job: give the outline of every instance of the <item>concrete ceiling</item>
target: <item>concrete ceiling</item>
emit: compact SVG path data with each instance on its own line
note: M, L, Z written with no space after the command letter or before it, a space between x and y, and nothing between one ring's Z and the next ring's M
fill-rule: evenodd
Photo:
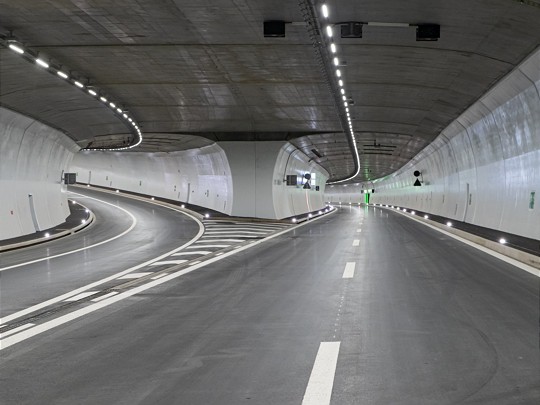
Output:
M262 21L275 19L303 23L303 14L297 2L284 0L172 0L152 1L130 0L22 0L12 1L0 0L0 33L12 32L22 43L57 65L62 65L122 104L141 126L145 140L135 151L170 151L205 146L215 141L256 140L289 140L330 172L333 178L344 177L354 171L354 162L338 114L335 98L327 84L305 24L287 24L286 38L263 38ZM336 39L339 57L348 64L342 68L348 94L355 100L351 109L362 171L355 181L379 178L400 168L438 135L440 131L536 48L540 43L540 0L456 0L432 1L373 0L357 1L329 0L331 22L349 21L441 24L441 39L436 42L415 42L415 28L364 26L362 39ZM128 127L99 101L5 48L0 48L0 104L59 128L83 146L124 143L129 135Z

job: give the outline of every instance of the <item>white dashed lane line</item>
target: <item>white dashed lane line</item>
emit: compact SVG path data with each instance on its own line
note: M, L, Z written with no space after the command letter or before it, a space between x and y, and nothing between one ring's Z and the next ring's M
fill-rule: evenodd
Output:
M359 246L360 244L360 240L356 239L354 240L353 241L352 246Z
M352 278L354 277L355 267L356 263L354 262L347 262L345 268L343 275L343 278Z

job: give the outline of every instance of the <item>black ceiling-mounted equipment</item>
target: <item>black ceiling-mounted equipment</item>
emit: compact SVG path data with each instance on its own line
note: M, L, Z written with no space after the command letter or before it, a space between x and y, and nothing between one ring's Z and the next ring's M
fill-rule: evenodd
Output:
M341 38L362 38L362 23L358 22L344 22L346 23L341 23Z
M264 21L263 28L264 33L264 37L285 37L285 26L286 22L285 21L275 20L272 20L268 21Z
M416 41L437 41L440 37L440 25L436 24L418 24L416 28Z

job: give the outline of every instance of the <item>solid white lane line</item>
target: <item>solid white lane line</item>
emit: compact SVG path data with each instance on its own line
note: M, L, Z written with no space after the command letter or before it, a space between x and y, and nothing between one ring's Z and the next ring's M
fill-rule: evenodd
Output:
M195 262L186 268L155 280L151 281L122 293L72 312L21 332L0 341L0 351L13 345L51 329L64 324L132 296L192 272L208 265L224 259L237 253L251 248L269 240L273 239L298 228L308 225L326 216L321 216L274 234L264 239L257 240L252 243L226 253L221 256L215 257L199 263ZM144 263L135 267L139 268L148 265ZM332 210L329 215L335 214L338 210ZM175 250L181 250L185 245ZM202 226L200 231L202 234ZM133 272L133 269L128 270Z
M140 272L136 273L132 273L124 275L120 277L117 278L119 279L135 279L140 278L153 273L151 272ZM151 265L155 265L155 263L154 263Z
M18 333L35 325L36 324L30 323L28 323L15 328L3 333L0 333L0 339L2 339L14 334Z
M240 236L245 234L248 235L263 235L267 233L268 232L260 231L239 231L236 230L232 231L210 231L205 233L205 235L221 235L226 234Z
M302 405L330 405L332 391L340 346L340 342L321 342L315 361L308 383L302 403Z
M155 262L151 264L151 266L168 265L174 265L184 263L188 261L183 259L181 260L170 260Z
M347 262L345 268L343 275L343 278L352 278L354 277L355 267L356 263L354 262Z
M227 231L267 231L276 230L272 228L254 227L230 227L216 226L214 227L205 227L209 230L216 231L220 230Z
M79 288L30 307L7 316L0 318L0 324L3 324L41 309L53 304L60 302L72 296L102 284L116 279L121 276L147 266L156 261L158 261L188 247L201 237L204 231L204 228L202 222L194 216L181 210L166 206L159 205L165 208L178 212L194 220L199 226L199 232L190 240L183 245L159 256L125 270Z
M119 293L114 291L109 293L91 300L93 302L98 302L105 299L115 295Z
M205 255L211 253L211 251L191 251L189 252L181 252L175 253L171 256L185 256L190 255L188 256L199 255Z
M356 239L354 240L353 241L352 246L359 246L360 244L360 240Z
M67 302L72 302L80 300L95 294L99 292L100 291L88 291L81 293L71 297L65 300Z
M131 217L132 223L128 229L121 233L113 237L103 241L96 243L92 245L59 254L45 257L27 262L0 268L0 272L3 271L31 264L64 256L82 251L93 248L112 241L121 237L128 233L136 226L137 222L135 216L125 209L108 202L100 200L96 198L81 195L77 193L71 192L73 194L77 195L94 200L113 207L118 209L124 212Z
M221 239L221 236L204 237L203 235L202 239L206 238L210 238L212 239L204 240L200 240L196 242L198 243L204 243L223 242L244 242L244 239Z
M167 275L169 273L161 273L163 274L159 274L151 278L152 280L156 280Z
M224 234L204 236L197 242L202 243L206 243L214 241L217 239L226 238L242 238L244 239L240 241L244 241L246 239L263 237L265 235L239 235L236 233L233 233L229 234ZM239 239L222 239L225 240L231 240L235 241Z
M196 246L192 246L185 248L188 249L197 249L202 247L207 248L212 247L216 247L223 248L231 246L229 245L223 245L219 244L221 245L212 245Z
M433 229L450 237L468 245L474 248L490 255L508 263L540 278L540 270L534 267L502 254L480 245L454 234L432 225L421 220L415 218L405 213L398 211L397 213Z

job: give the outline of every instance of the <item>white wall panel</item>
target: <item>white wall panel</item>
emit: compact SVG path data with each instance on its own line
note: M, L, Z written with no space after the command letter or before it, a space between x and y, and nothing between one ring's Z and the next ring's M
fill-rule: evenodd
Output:
M81 152L76 155L70 170L77 172L79 181L95 185L115 188L184 202L212 209L230 215L232 206L232 186L231 175L227 159L222 149L215 144L201 149L166 153L108 152Z
M78 150L77 145L62 133L41 123L0 106L0 239L6 239L20 236L52 227L64 222L69 213L66 194L62 192L62 173L67 170L74 153ZM33 214L30 203L30 194L33 201Z
M540 240L540 49L443 131L437 139L420 153L408 164L392 175L375 183L376 192L370 202L404 206L510 233ZM352 199L357 191L336 186L329 191L326 200ZM413 170L421 170L425 183L420 187L413 187ZM536 201L533 209L529 208L531 192L535 192Z

